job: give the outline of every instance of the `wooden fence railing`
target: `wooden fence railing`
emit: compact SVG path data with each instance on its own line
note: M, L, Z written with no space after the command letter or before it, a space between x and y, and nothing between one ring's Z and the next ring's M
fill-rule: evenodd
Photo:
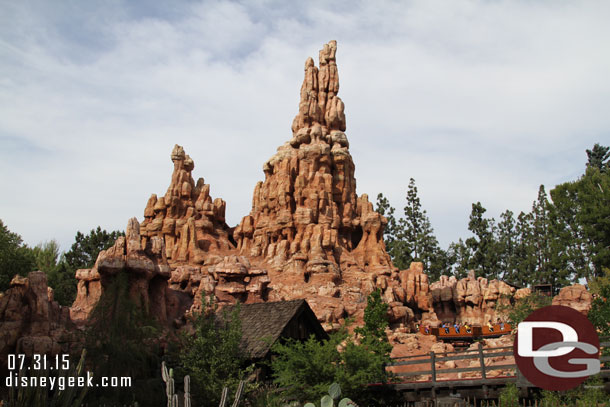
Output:
M490 366L486 364L486 359L513 355L513 346L483 349L480 342L476 350L437 353L431 352L427 355L417 355L395 358L387 367L394 367L416 365L428 365L430 370L420 370L408 372L398 372L392 373L403 381L394 384L404 388L435 387L445 385L454 385L461 381L471 386L484 385L503 379L507 382L514 381L523 386L529 385L520 374L515 363ZM460 360L475 360L479 361L479 366L459 368L437 368L436 364L442 362L455 361ZM439 375L461 373L463 372L480 372L479 377L474 377L455 379L439 379ZM498 370L504 371L513 370L514 374L501 376L495 375L488 378L488 372ZM607 363L602 369L601 376L605 378L610 377L610 367ZM600 343L600 348L610 346L609 338L601 338L606 341ZM599 359L602 363L610 362L610 356L603 356ZM430 375L430 379L418 379L409 381L408 378L413 378ZM426 386L417 386L417 384L426 384Z

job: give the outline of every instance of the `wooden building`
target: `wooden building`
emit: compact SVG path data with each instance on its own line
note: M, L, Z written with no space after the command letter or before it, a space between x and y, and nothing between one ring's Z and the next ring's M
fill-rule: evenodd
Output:
M313 334L319 340L326 340L328 336L305 300L299 300L245 304L240 305L240 317L242 328L242 346L250 360L257 361L269 358L271 353L271 347L279 340L290 338L305 341ZM231 313L233 306L223 308Z

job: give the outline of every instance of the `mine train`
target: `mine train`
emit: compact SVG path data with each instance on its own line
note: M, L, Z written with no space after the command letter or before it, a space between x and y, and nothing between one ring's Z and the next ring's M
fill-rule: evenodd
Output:
M428 327L421 324L418 328L419 332L425 335L433 335L444 341L466 341L468 342L484 338L496 338L511 333L512 327L509 323L505 323L503 324L494 324L492 329L487 326L472 326L467 329L463 326L456 330L456 329L453 325L445 327Z

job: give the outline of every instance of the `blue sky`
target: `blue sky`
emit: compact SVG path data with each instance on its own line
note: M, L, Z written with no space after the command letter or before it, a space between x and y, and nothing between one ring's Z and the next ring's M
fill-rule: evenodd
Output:
M443 246L466 235L471 203L479 200L494 218L506 209L528 211L541 183L550 187L575 178L584 171L585 150L597 142L610 145L610 3L603 1L430 1L326 2L130 1L0 1L0 218L30 245L54 238L67 250L77 230L87 231L99 225L107 229L123 229L131 216L141 218L150 193L164 194L173 169L169 156L174 143L180 144L195 161L194 178L203 177L211 186L211 195L226 199L228 223L234 225L249 212L254 184L263 178L262 165L291 136L290 125L296 112L305 58L316 57L323 42L338 40L337 58L351 151L355 163L359 194L367 193L372 201L382 191L396 208L402 208L409 178L415 178L423 205Z

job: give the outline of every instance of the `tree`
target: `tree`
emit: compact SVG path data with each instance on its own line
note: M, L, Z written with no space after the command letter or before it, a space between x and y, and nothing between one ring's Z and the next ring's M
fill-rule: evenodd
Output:
M60 304L66 306L71 306L76 298L77 288L77 281L75 277L75 272L69 268L66 262L61 259L54 269L47 273L48 285L54 289L54 299Z
M57 267L60 256L59 243L55 240L51 240L46 242L37 244L32 250L35 260L37 270L43 271L48 274Z
M590 289L594 296L591 309L588 314L588 317L597 329L601 336L610 336L610 269L604 269L605 274L592 281L590 285ZM605 348L605 353L610 355L610 349Z
M517 225L512 211L507 210L501 214L501 220L498 224L497 229L497 233L498 255L499 255L498 264L499 268L497 274L500 279L510 281L514 281L517 279L518 263L517 255L518 239Z
M64 255L60 255L59 245L56 240L52 240L36 245L32 250L37 269L45 272L47 276L48 286L53 288L54 292L54 299L61 305L69 306L73 303L76 296L76 281L73 270L69 268L65 260Z
M597 142L591 150L587 149L586 152L588 159L587 168L596 168L602 172L606 172L609 167L610 151L610 147L602 146L599 144Z
M195 315L193 321L194 333L190 335L184 335L181 339L179 357L184 374L190 375L193 383L191 389L197 404L207 406L215 406L219 404L223 387L235 388L245 372L242 368L245 361L245 356L240 345L242 336L241 323L239 316L239 304L229 313L225 312L219 317L217 313L217 307L211 297L208 303L204 297L204 311Z
M440 248L439 244L426 212L421 205L415 181L412 177L409 183L406 199L407 205L403 208L405 216L397 219L394 215L395 209L390 205L388 200L381 193L377 197L377 203L376 210L387 218L388 223L384 232L384 239L387 250L391 257L394 265L400 269L408 269L412 261L421 261L424 265L424 269L432 279L438 279L442 273L449 268L448 254Z
M404 224L405 228L404 233L407 243L412 249L410 255L413 261L420 261L424 264L424 268L432 280L438 279L443 272L448 268L447 253L443 251L440 247L428 216L426 210L423 210L417 193L418 191L413 178L411 178L409 183L406 200L407 204L404 208L405 219Z
M385 334L385 330L388 326L387 311L388 313L388 305L382 300L381 292L378 288L367 297L367 306L365 309L363 320L364 320L364 326L354 329L356 333L360 334L365 338L370 338L387 342L387 338Z
M516 269L512 276L511 283L527 286L531 283L536 271L536 260L534 251L531 243L533 239L532 224L532 213L520 212L517 218L515 229L517 236L515 256Z
M610 174L608 170L607 156L608 152L607 147L595 146L592 151L588 149L589 162L585 173L579 180L558 185L551 192L551 197L556 208L557 216L565 227L561 240L564 246L568 264L572 273L577 273L575 277L583 277L591 280L603 274L604 267L610 267Z
M18 274L24 276L35 268L35 258L30 248L23 243L21 236L10 231L0 219L0 291L4 291L9 288L9 284L13 277Z
M394 266L402 270L409 268L412 259L411 254L411 250L404 236L404 219L400 218L396 219L394 215L395 210L390 204L387 198L380 193L377 197L376 211L387 218L388 222L384 230L384 240L387 252L391 256Z
M65 253L65 260L69 268L75 271L82 268L92 268L100 251L105 250L112 246L118 237L124 235L124 233L116 230L109 233L98 225L97 229L92 229L88 235L83 235L79 230L75 237L75 242L69 251Z
M471 268L471 264L472 252L471 248L460 238L458 242L454 242L450 244L448 252L448 263L453 265L453 275L458 279L465 278Z
M53 240L49 242L42 243L35 247L33 251L39 268L47 273L48 285L54 289L55 299L62 305L72 305L76 296L77 289L76 270L83 268L92 268L100 251L105 250L113 245L117 237L121 236L124 232L116 231L108 232L99 226L95 229L92 229L89 234L85 235L79 231L76 233L75 240L69 251L59 256L59 248L57 242Z
M380 292L376 291L368 297L364 326L356 329L358 340L353 336L349 336L345 328L331 334L329 340L317 341L313 335L305 343L290 339L283 343L276 343L272 349L276 356L272 360L272 367L275 382L279 387L284 388L286 397L297 399L301 401L319 399L333 382L338 383L345 394L354 399L364 400L368 398L366 384L386 381L387 375L384 366L389 360L390 345L385 334L387 323L387 305L382 301Z
M516 300L514 304L508 305L499 304L497 308L498 312L505 315L508 320L514 328L534 311L540 308L551 305L552 298L538 293L531 293L530 295Z
M556 287L568 285L572 281L577 281L577 274L569 267L566 248L566 241L571 239L563 234L566 227L564 223L557 215L557 209L552 203L548 201L544 186L542 184L539 189L538 200L534 202L532 210L533 218L533 234L535 242L534 246L537 260L537 282L551 284ZM561 236L565 236L567 239L561 239Z
M496 228L494 218L487 219L483 216L486 210L479 202L472 204L472 209L469 221L468 228L475 235L465 240L465 244L472 251L471 268L474 269L478 276L489 278L497 278L499 269L498 260L498 248L495 238Z

